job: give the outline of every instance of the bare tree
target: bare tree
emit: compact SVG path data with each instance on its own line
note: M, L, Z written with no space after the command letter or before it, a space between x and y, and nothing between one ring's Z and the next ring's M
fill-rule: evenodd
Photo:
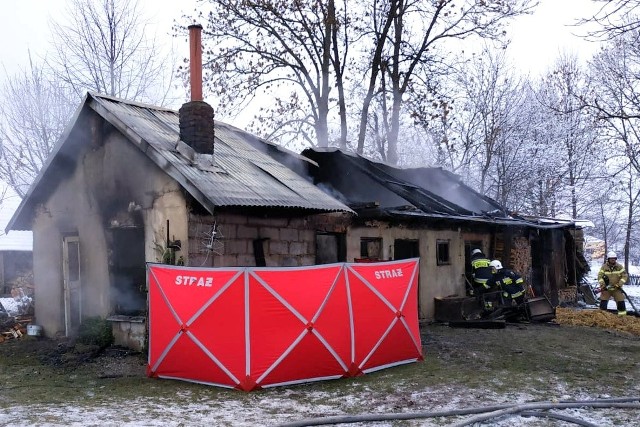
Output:
M346 57L349 48L348 29L355 16L346 14L346 1L293 2L282 0L218 0L210 2L211 10L204 28L204 36L214 42L204 53L205 83L215 96L214 102L223 107L227 115L241 110L256 97L269 99L270 104L258 112L259 120L254 121L253 130L270 138L285 140L292 134L302 137L307 144L326 146L329 142L329 118L331 107L337 107L341 130L338 143L345 148L347 136L347 126L344 84ZM338 99L330 98L330 90L338 89Z
M211 12L207 17L206 33L214 43L204 54L211 71L206 77L210 88L225 108L243 108L257 96L271 96L272 105L260 111L264 128L277 129L277 133L268 136L281 138L303 138L310 145L326 146L335 141L343 147L353 143L358 153L364 153L366 138L385 159L394 164L398 160L397 146L401 125L411 113L402 109L409 97L418 101L429 85L428 79L443 64L444 52L434 53L447 40L460 40L472 36L497 37L501 35L501 24L507 19L530 11L536 4L534 0L520 0L480 2L475 0L426 2L401 0L349 0L348 9L346 0L289 1L281 0L216 0L210 2ZM358 117L355 131L348 130L349 117ZM336 128L338 137L332 138L331 131Z
M563 200L568 200L562 204L568 206L572 218L578 218L590 204L588 196L583 190L594 175L594 171L600 170L596 165L600 160L597 155L597 140L596 123L594 117L581 109L581 100L590 90L586 73L581 69L575 56L562 54L547 74L543 76L537 87L537 99L542 107L540 114L546 119L544 129L550 136L550 140L554 142L551 157L557 161L552 166L555 174L561 179L556 188L556 194Z
M636 186L640 179L640 83L637 78L640 68L640 48L636 42L640 33L636 31L628 31L608 43L606 47L590 62L594 91L590 96L582 98L585 104L600 120L602 133L607 142L607 164L611 174L619 179L621 183L618 189L622 194L627 214L624 227L625 233L624 244L625 258L629 259L631 239L638 222L638 196L640 189Z
M8 76L2 88L2 97L3 101L0 105L0 178L13 188L20 197L24 197L31 183L41 169L53 147L62 133L76 106L76 99L70 89L60 82L52 79L50 71L45 66L36 64L30 57L29 68L25 69L13 76Z
M626 216L624 226L625 233L624 242L625 268L628 269L632 245L632 239L634 232L640 222L639 213L640 215L640 188L637 170L627 170L623 177L622 194L624 194L624 204L626 208Z
M448 153L447 162L452 169L467 176L469 182L477 182L477 190L489 195L510 209L540 216L554 216L561 213L569 213L575 219L591 207L591 201L584 189L589 184L595 170L599 170L596 149L597 138L594 119L581 108L579 96L589 91L584 74L573 57L561 57L553 68L539 81L531 82L516 75L504 58L504 54L486 47L481 55L475 57L455 75L455 88L448 89L453 93L460 93L452 104L452 126L447 139L447 145L439 149Z
M577 25L582 25L591 23L596 24L599 28L595 30L587 31L586 38L594 40L611 40L628 32L634 32L640 29L640 21L636 16L640 11L640 1L636 0L591 0L596 4L598 3L602 5L596 14L586 19L579 20Z
M523 167L523 159L529 146L523 143L531 124L527 113L532 97L524 80L516 76L504 57L504 52L492 50L486 47L481 54L474 57L465 67L455 74L455 87L451 89L460 94L452 111L454 125L457 136L450 138L448 149L455 152L457 165L454 169L470 169L478 184L477 189L484 194L489 194L504 205L517 205L522 196L523 180L531 174Z
M5 180L22 198L45 163L50 152L61 135L81 97L88 90L130 99L159 103L164 103L169 85L165 84L173 73L172 68L159 53L154 40L147 37L147 24L141 17L141 13L136 0L70 0L68 11L68 25L52 22L53 38L53 52L42 65L30 60L28 68L14 76L8 76L3 88L3 102L0 107L0 179Z
M58 79L73 88L79 97L89 90L117 97L160 104L164 104L168 93L173 72L169 55L162 53L154 37L150 37L149 22L144 19L138 0L69 0L66 23L51 22L53 54L48 57L48 63Z
M497 39L504 34L502 25L509 19L530 12L537 3L529 0L498 2L441 0L436 2L423 2L406 0L368 1L371 12L366 15L373 17L369 26L374 42L373 53L367 61L367 92L362 105L357 147L359 153L363 152L370 105L376 95L381 104L388 126L386 159L391 163L397 163L397 148L403 105L409 98L430 101L426 94L433 85L429 79L449 70L447 64L446 41L463 40L475 35L485 39Z
M605 248L613 248L616 242L620 240L622 227L621 217L624 209L620 204L619 200L617 200L618 194L611 191L615 186L615 180L611 179L602 179L601 185L596 187L593 192L594 196L593 208L590 212L588 218L592 220L595 226L595 234L599 236L604 240Z

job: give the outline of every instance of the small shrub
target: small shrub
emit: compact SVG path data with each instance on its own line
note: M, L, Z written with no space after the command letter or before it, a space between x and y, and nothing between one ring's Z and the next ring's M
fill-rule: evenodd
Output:
M84 320L81 324L79 328L77 342L89 345L96 345L102 348L106 348L114 342L114 338L111 323L105 319L100 317L92 317Z

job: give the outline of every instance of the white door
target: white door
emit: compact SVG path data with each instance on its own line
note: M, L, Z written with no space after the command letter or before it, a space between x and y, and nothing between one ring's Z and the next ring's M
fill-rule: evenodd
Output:
M65 319L65 332L67 336L71 335L78 329L82 316L82 307L81 305L82 297L80 275L80 261L79 240L78 236L68 236L63 238L63 264Z

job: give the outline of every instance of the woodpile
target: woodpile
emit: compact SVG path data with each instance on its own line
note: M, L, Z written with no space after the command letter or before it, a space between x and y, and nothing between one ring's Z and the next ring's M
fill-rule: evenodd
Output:
M33 293L31 288L27 287L12 287L10 297L0 297L0 343L8 340L21 338L27 335L27 327L33 320Z
M31 316L18 316L16 317L10 317L0 320L0 343L8 340L21 338L27 334L27 325L31 323L33 319Z
M527 238L522 236L504 236L501 234L494 235L493 248L494 258L500 260L503 265L518 273L530 284L531 258L531 250L529 242ZM508 244L504 241L504 237L512 240ZM509 253L505 253L508 249Z
M569 303L574 303L577 299L577 286L569 286L563 289L558 289L558 304Z
M531 267L531 251L529 243L527 239L523 237L519 237L514 239L510 255L509 264L513 270L517 272L527 280L530 280L529 274Z

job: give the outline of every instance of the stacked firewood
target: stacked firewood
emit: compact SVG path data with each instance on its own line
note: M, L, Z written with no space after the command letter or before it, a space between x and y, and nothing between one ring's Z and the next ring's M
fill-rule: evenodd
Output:
M514 271L516 271L523 276L527 275L531 268L531 251L527 240L523 237L519 237L514 239L511 250L509 264Z
M32 322L33 318L30 316L12 316L0 320L0 343L8 340L21 338L27 334L27 325Z

